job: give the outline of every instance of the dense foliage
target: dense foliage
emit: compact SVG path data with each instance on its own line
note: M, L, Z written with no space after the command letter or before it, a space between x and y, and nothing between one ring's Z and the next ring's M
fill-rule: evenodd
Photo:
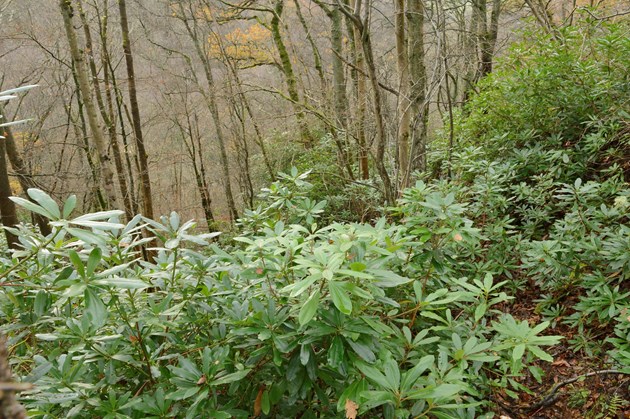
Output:
M294 169L263 190L256 209L243 214L236 238L219 240L215 234L194 234L194 222L184 222L174 213L158 222L138 216L125 225L118 210L71 217L76 200L71 196L62 207L38 189L28 191L36 204L16 197L16 203L51 220L54 232L45 238L26 226L16 231L25 250L0 258L0 313L7 321L2 331L9 333L14 372L37 388L22 396L33 417L165 418L170 417L352 417L357 414L389 418L425 417L458 418L492 417L491 393L514 397L529 390L521 378L543 379L545 363L553 360L550 346L560 344L601 357L608 365L630 372L629 278L630 272L630 189L627 184L628 128L628 73L617 70L630 67L630 44L617 27L585 28L563 34L560 41L542 37L525 51L517 48L497 72L481 84L481 91L455 123L458 142L475 144L453 155L449 179L425 180L406 190L397 205L370 223L320 222L333 216L305 174ZM509 312L516 296L526 288L540 293L537 307L538 321ZM152 240L142 236L144 226L160 241L155 262L142 260L140 248ZM576 331L569 340L548 331L559 323Z

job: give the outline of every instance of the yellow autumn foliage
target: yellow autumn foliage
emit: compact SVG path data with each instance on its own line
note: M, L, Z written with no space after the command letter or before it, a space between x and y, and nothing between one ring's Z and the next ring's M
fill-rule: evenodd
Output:
M18 196L22 194L23 191L19 182L17 179L10 179L9 183L11 191L14 196Z
M221 47L222 45L225 54L229 59L237 61L245 61L251 63L268 61L270 56L269 47L271 36L270 32L260 24L253 24L244 29L237 28L222 36L220 44L216 34L209 36L208 40L210 47L210 54L214 57L221 57L223 54Z

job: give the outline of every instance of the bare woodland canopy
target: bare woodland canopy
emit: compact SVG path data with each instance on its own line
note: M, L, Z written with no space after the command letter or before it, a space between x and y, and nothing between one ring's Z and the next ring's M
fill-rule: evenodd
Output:
M390 202L410 180L414 171L426 171L427 152L453 144L433 144L434 134L465 103L477 80L492 71L492 62L520 35L518 30L528 22L551 32L571 22L577 8L592 5L566 1L514 0L246 0L4 0L0 2L0 90L27 84L40 85L26 96L7 105L6 119L32 118L32 122L7 132L8 170L12 194L34 185L60 198L75 192L85 212L105 208L123 208L129 216L139 212L151 217L176 209L186 217L205 218L211 228L215 220L234 220L243 209L252 206L255 192L278 172L290 168L296 156L327 143L333 151L329 174L353 182L372 182Z

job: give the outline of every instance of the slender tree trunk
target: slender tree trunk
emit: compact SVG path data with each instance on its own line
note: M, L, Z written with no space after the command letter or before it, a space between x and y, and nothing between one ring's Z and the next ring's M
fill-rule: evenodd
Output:
M344 12L352 21L359 36L360 45L363 51L365 59L365 63L372 89L374 111L374 115L376 126L376 135L377 147L375 159L376 168L383 183L383 190L385 198L388 203L393 203L393 199L394 195L391 181L385 165L385 155L387 139L383 117L381 92L377 77L369 27L370 15L370 3L368 0L365 5L364 16L361 18L360 11L361 2L356 0L354 13Z
M299 93L298 94L297 82L288 52L281 35L280 22L284 7L284 0L275 0L274 12L270 24L273 40L280 58L282 71L286 82L288 94L295 112L300 133L301 140L305 147L309 148L313 146L313 139L307 125L304 112L301 107Z
M231 70L235 82L235 86L240 99L243 104L254 129L256 141L257 144L261 150L263 161L271 180L275 180L275 174L270 161L259 125L255 119L250 103L243 91L240 78L236 69L234 68L232 63L227 63Z
M332 61L333 75L334 95L335 111L337 122L343 129L347 129L347 123L348 101L346 91L346 82L344 72L344 66L342 61L343 51L342 15L337 6L334 6L330 12L331 26L331 33Z
M338 7L333 5L329 7L320 0L315 0L315 2L326 14L330 20L331 24L331 40L333 79L333 107L336 120L333 135L336 144L338 148L338 154L339 166L346 169L350 179L354 179L354 174L350 162L348 142L348 123L347 118L348 102L346 92L346 83L342 58L343 54L342 25L342 15Z
M72 64L72 76L76 88L75 91L77 103L77 114L79 121L74 120L72 113L72 108L70 103L66 108L69 122L72 122L72 126L75 132L75 136L78 142L78 146L84 151L86 160L89 168L93 183L93 197L94 207L103 210L107 209L107 202L100 186L100 167L97 160L95 161L93 157L91 148L88 139L88 129L84 113L84 104L76 70L76 65Z
M204 211L207 220L211 220L208 225L209 231L215 231L216 229L215 220L211 209L212 201L212 197L211 197L205 168L204 157L202 150L201 135L199 131L199 121L196 113L194 114L195 124L195 137L197 142L196 147L197 153L197 157L199 161L199 169L203 195L202 202L207 202L207 208L204 206Z
M241 191L245 205L251 209L253 206L253 200L254 196L253 185L251 177L249 149L247 139L244 108L242 103L236 99L240 98L235 94L232 80L228 76L227 83L229 97L228 101L230 105L231 110L230 114L233 122L232 126L239 127L234 129L234 135L237 154L237 159L240 170L240 179Z
M398 168L400 188L404 189L408 183L410 166L409 162L410 142L410 113L411 107L409 81L409 60L407 44L405 17L405 0L394 0L395 10L395 28L396 50L398 76L399 82L398 91L399 91L397 108L398 120L397 134L398 138L397 146L398 150Z
M501 9L501 0L493 0L493 4L489 26L487 24L481 40L480 45L480 50L479 76L484 77L492 72L492 68L494 53L498 32L498 22Z
M203 173L199 170L197 159L202 159L202 153L198 152L198 147L200 147L200 143L199 139L195 139L195 134L198 134L193 129L188 110L186 108L186 118L187 128L186 130L181 126L179 122L176 122L182 136L182 139L186 144L190 158L191 158L197 189L200 196L201 204L207 226L210 232L215 231L215 221L211 206L212 204L211 199L207 191L207 186L203 177ZM185 136L188 136L190 140L190 147L186 142Z
M124 100L121 92L118 86L114 68L107 52L108 59L103 62L107 67L104 71L107 71L111 82L111 86L114 94L113 100L116 106L116 114L120 128L120 133L123 144L123 152L125 159L125 170L129 180L129 191L133 212L136 213L140 212L138 200L136 191L134 166L131 159L136 155L129 144L124 114ZM138 166L136 157L134 160Z
M5 143L7 157L15 173L16 174L22 190L26 192L30 188L35 188L37 186L16 146L15 139L12 131L10 127L3 128L0 128L0 134L6 138L4 139L0 139L0 141ZM42 235L46 236L51 233L51 229L46 219L41 215L33 213L33 219L38 226ZM0 102L0 124L3 123L8 122L4 114L4 110L2 105Z
M107 199L107 207L116 207L116 196L113 178L113 171L107 150L107 145L105 141L100 127L98 121L96 110L92 98L89 85L89 81L84 59L79 47L72 20L73 13L70 0L60 0L59 4L64 23L65 30L73 61L76 68L76 74L81 92L93 139L96 146L99 158L103 188Z
M425 62L424 39L424 6L421 0L407 0L408 44L409 58L411 111L413 115L412 129L411 164L411 171L416 170L426 170L426 148L428 113L427 88L427 79Z
M94 48L91 33L85 12L84 12L81 0L77 1L80 18L83 26L89 67L97 104L100 114L109 134L109 140L114 156L114 161L122 199L127 219L131 220L134 216L129 194L125 174L123 168L120 149L113 119L113 110L111 102L111 93L109 90L109 78L106 69L104 73L105 86L109 108L109 114L105 107L101 92L98 74L94 57ZM104 19L101 35L103 50L101 54L103 61L109 58L106 51L107 45L106 38L107 18L107 14Z
M367 90L365 78L363 75L365 62L364 55L362 48L361 35L360 31L355 28L354 23L350 17L346 15L348 22L348 30L352 48L352 54L354 57L354 65L357 69L350 72L354 76L356 105L356 135L359 152L359 164L361 172L361 178L365 180L369 179L369 148L367 144L365 129L366 122L367 96ZM350 0L350 5L354 10L355 15L361 8L357 9L357 5L361 5L355 0Z
M121 23L122 43L126 64L130 104L133 123L135 141L140 167L140 175L142 186L143 208L144 215L150 219L154 218L153 206L150 177L148 165L148 159L142 132L140 112L137 98L135 72L131 47L126 6L126 0L118 0Z
M309 27L302 13L300 4L300 0L293 0L295 7L296 13L301 24L305 32L307 40L311 48L313 56L315 69L318 75L320 86L321 93L325 96L328 90L326 80L324 75L322 62L321 55L317 46L313 38Z
M232 192L231 179L229 167L229 162L225 145L226 143L217 106L216 89L211 67L208 56L200 43L206 40L200 40L197 29L197 22L194 15L192 16L193 27L191 27L187 19L186 14L181 3L179 3L182 20L193 43L198 57L202 64L208 86L208 90L202 93L212 117L218 142L220 154L220 159L223 173L224 187L230 218L233 222L238 218L238 214Z
M254 129L255 135L255 142L260 148L264 163L271 180L275 180L275 174L273 169L264 143L264 139L259 125L254 117L254 114L248 99L243 90L241 80L236 66L232 60L227 56L221 36L214 36L219 46L224 59L223 61L234 82L233 84L237 94L246 111Z
M0 139L0 219L3 226L8 227L13 227L17 226L18 222L15 205L9 198L12 194L8 173L8 168L6 156L5 143L3 139ZM19 244L18 237L6 230L4 231L9 249L19 249Z
M548 8L549 3L538 0L525 0L525 2L529 7L540 26L548 33L556 37L556 28L553 22L551 14Z
M331 22L331 36L332 58L333 76L334 96L334 105L336 120L338 125L342 130L336 133L340 147L340 165L346 168L349 178L354 180L354 174L350 163L348 139L348 116L347 114L349 106L346 91L346 82L342 60L343 48L342 15L337 6L333 6L329 15Z
M469 35L466 41L466 51L470 61L465 79L465 84L463 94L463 99L462 104L466 103L470 97L475 84L478 79L479 60L478 47L479 42L478 39L481 24L482 16L480 10L480 2L487 0L472 0L472 8L469 27L467 31ZM444 32L446 28L441 28L442 32Z

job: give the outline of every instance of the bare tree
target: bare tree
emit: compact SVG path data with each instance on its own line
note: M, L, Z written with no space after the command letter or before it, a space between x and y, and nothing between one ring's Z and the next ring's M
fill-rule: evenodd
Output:
M109 142L113 153L115 166L122 199L127 219L130 220L134 215L122 161L120 148L117 137L110 91L109 90L109 78L106 70L105 73L105 86L108 104L108 108L106 109L101 91L99 77L94 56L95 50L87 17L82 5L82 1L78 0L77 5L84 32L87 55L92 84L100 114L109 134ZM103 22L102 32L103 47L107 48L106 40L107 24L107 7L106 12ZM102 51L101 55L103 61L109 57L106 51Z
M383 117L381 88L378 81L371 40L370 28L369 27L371 11L371 1L366 1L362 11L362 1L355 0L355 6L353 11L346 5L336 1L345 15L349 18L358 34L358 39L365 58L365 63L372 88L374 115L376 126L376 147L375 164L382 182L383 182L383 191L387 202L393 203L394 195L391 181L385 165L385 155L387 139Z
M80 50L72 20L73 12L70 0L60 0L59 5L63 19L67 39L73 62L76 68L76 74L80 91L83 99L92 137L98 152L98 160L100 164L100 175L108 206L115 207L116 203L116 196L113 178L113 171L106 144L98 120L97 112L92 98L92 94L90 90L88 74L85 64L84 56Z
M202 65L208 88L201 91L213 121L220 153L219 153L221 165L223 173L223 183L231 221L238 219L238 213L232 191L230 170L226 147L226 138L224 135L218 109L215 84L209 57L206 48L205 37L202 37L196 16L191 2L188 3L188 13L184 8L183 1L179 0L178 5L180 14L176 16L184 25L198 58Z
M126 5L126 0L118 0L122 38L122 42L126 65L129 99L131 110L136 148L140 166L140 175L142 188L143 206L144 215L149 218L154 218L153 205L153 199L151 191L151 184L148 164L148 160L142 130L140 112L136 89L136 81L133 57L129 35L129 29Z

